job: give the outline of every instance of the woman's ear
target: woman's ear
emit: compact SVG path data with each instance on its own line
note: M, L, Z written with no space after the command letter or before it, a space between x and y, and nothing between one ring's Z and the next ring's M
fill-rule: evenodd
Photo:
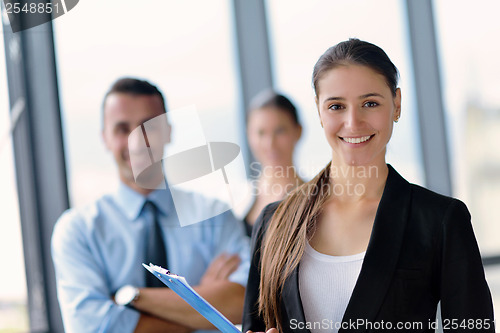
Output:
M299 141L300 137L301 139L302 133L302 127L301 125L297 125L297 133L296 142Z
M395 109L394 116L394 121L397 122L401 116L401 92L400 88L397 88L395 93L394 102Z

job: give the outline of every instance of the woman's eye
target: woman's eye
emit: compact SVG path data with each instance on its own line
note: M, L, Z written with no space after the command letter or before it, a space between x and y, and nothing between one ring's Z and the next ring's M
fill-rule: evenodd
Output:
M371 102L367 102L362 106L367 107L375 107L379 105L378 103L374 102L369 101Z
M334 104L328 107L331 110L339 110L343 108L343 106L338 104Z

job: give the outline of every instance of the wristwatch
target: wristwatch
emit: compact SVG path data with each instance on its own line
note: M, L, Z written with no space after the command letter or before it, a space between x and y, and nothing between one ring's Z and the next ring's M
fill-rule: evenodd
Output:
M131 285L125 285L118 290L115 295L115 301L117 305L131 306L131 303L137 300L139 297L140 291L139 293L139 288L135 287Z

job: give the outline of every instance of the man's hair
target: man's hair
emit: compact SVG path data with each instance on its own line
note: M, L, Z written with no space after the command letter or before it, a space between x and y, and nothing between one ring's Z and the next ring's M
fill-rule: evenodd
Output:
M167 109L163 95L159 89L154 85L145 80L141 80L136 78L126 77L117 80L113 84L106 94L103 100L102 109L102 122L104 125L104 109L106 101L109 95L116 93L128 94L137 96L142 95L153 96L157 96L160 98L164 113Z

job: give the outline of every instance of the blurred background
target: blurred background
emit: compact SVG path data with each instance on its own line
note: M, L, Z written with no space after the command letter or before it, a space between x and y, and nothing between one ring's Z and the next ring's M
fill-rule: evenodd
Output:
M0 37L0 232L0 332L61 332L48 251L51 227L65 206L80 206L113 189L118 182L112 156L105 151L101 138L101 105L104 94L115 79L124 76L138 76L157 84L165 95L169 110L195 105L208 141L228 141L240 144L247 165L252 161L245 138L245 105L259 91L271 86L290 97L298 106L304 130L295 161L301 176L307 180L326 164L330 157L329 148L320 128L311 85L312 68L319 56L329 47L352 36L375 43L384 49L401 73L400 85L403 97L402 115L389 146L387 159L407 180L462 199L469 208L496 308L500 306L500 150L497 145L500 141L500 26L498 0L317 0L301 1L279 0L148 0L139 2L127 0L85 0L54 21L13 35L2 5L2 33ZM27 112L8 95L16 81L16 71L11 68L24 68L23 80L29 96L54 91L55 108L26 99L24 105L38 112L32 119L46 119L45 114L60 115L63 150L45 155L49 162L61 157L66 169L60 180L41 184L34 179L37 189L34 193L15 177L28 166L21 159L15 160L15 150L32 148L14 144L17 127ZM40 215L23 212L25 199L42 211ZM53 73L55 80L32 79L44 71ZM50 194L67 185L67 200ZM43 202L55 202L52 213L45 212ZM46 52L55 56L55 62L42 62ZM38 176L50 168L49 164L31 172ZM29 66L17 57L18 53L32 59ZM47 133L39 132L41 138L55 133L48 129ZM174 125L173 140L179 137Z

